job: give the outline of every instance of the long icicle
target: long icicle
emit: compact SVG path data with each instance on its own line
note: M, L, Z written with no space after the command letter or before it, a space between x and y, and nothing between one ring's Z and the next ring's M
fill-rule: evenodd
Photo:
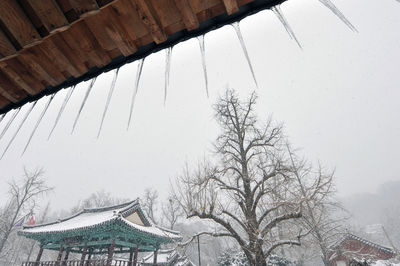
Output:
M357 30L352 24L344 15L334 4L331 0L319 0L322 4L326 6L326 7L346 24L352 31L357 32L358 32Z
M255 83L257 88L258 88L258 85L253 68L251 62L250 58L248 54L246 46L241 32L239 22L235 22L231 24L234 28L236 32L238 38L240 42L242 49L244 53L250 69Z
M201 55L202 64L203 68L203 72L205 81L206 90L207 98L209 98L208 80L207 70L206 65L205 54L205 50L204 35L201 35L197 37L199 43Z
M114 71L114 75L109 92L106 103L105 108L103 113L101 122L97 136L97 138L99 138L103 125L104 120L110 103L112 97L116 82L118 76L119 68L118 68Z
M45 106L45 107L42 111L42 112L39 117L39 118L36 123L34 127L33 131L32 131L27 143L26 144L22 153L21 156L24 154L28 147L39 125L48 109L48 108L53 100L55 95L55 93L52 95L51 95L48 101Z
M165 79L164 96L164 106L166 105L167 91L168 93L169 83L170 69L171 63L172 47L168 47L166 50L166 60L165 75Z
M87 89L86 93L79 110L74 122L73 127L71 133L71 135L74 131L79 118L83 108L93 87L97 77L94 77L91 81Z
M0 140L1 140L14 120L16 116L17 116L21 109L21 107L19 107L13 114L12 116L7 123L0 135Z
M13 136L10 140L8 144L3 152L2 157L1 155L0 160L2 159L11 145L23 125L31 112L37 103L37 101L35 101L31 106L29 109L26 113L23 119L19 125L16 132L15 132Z
M72 86L66 95L64 99L64 101L60 108L54 124L48 136L47 140L49 140L53 132L56 127L63 112L69 100L73 93L76 86L75 84L74 86Z
M144 61L145 58L142 58L139 62L137 68L136 79L134 84L134 88L131 101L129 118L128 121L127 130L129 129L133 111L135 99L138 91L139 83L140 80L143 67Z
M290 38L294 40L300 48L301 50L302 48L302 47L295 34L292 28L286 19L281 9L280 5L277 5L271 8L271 9L275 14L285 28Z

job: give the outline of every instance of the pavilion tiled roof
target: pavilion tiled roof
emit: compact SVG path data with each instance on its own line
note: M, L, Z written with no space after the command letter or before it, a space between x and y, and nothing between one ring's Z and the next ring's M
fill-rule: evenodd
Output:
M102 208L86 209L70 217L55 222L32 226L24 226L20 234L27 237L37 235L64 234L94 229L106 225L116 223L121 223L128 227L131 230L162 238L167 238L173 240L180 240L181 238L178 232L162 228L152 223L141 210L138 199L127 203L114 206ZM144 225L134 224L125 218L136 211L139 213Z

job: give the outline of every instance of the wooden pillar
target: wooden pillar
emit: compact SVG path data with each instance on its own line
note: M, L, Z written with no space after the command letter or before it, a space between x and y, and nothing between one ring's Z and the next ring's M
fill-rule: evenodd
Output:
M66 265L67 265L67 261L69 257L70 251L69 247L68 249L67 247L66 252L64 259L63 266Z
M139 246L137 245L135 249L135 251L133 261L133 266L137 266L138 256Z
M86 243L84 247L83 247L81 259L80 264L80 266L84 266L84 261L86 256L87 250L87 245Z
M129 259L128 266L133 266L133 261L134 249L132 248L130 248Z
M89 250L89 252L86 264L88 266L90 265L90 262L92 254L92 250Z
M61 263L60 264L64 250L64 248L62 245L59 250L58 257L57 255L56 265L60 265Z
M108 254L107 265L107 266L111 266L112 261L114 252L115 244L115 240L113 240L109 248Z
M38 254L36 259L35 266L39 266L40 262L43 252L43 248L41 247Z
M157 266L157 253L158 249L157 248L154 252L153 261L153 265L156 266Z

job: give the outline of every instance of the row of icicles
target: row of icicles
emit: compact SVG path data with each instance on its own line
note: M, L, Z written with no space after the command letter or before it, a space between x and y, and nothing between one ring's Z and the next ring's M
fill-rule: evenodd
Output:
M128 130L131 122L135 99L137 94L141 75L145 58L139 60L131 101L127 126ZM257 88L258 86L254 71L247 50L240 28L239 22L234 22L232 25L235 31L246 59L254 81ZM279 5L271 8L271 9L285 28L288 34L297 44L302 49L301 45L288 22L283 14ZM114 70L114 74L106 102L97 136L99 138L107 112L113 93L119 72L119 68ZM207 70L206 66L205 53L204 34L197 37L201 53L201 57L205 82L205 86L207 97L209 96ZM319 0L322 4L328 8L352 30L356 32L357 30L330 0ZM54 98L56 93L50 96L41 113L32 131L21 155L23 155L27 149L40 123ZM169 84L169 76L171 63L172 47L167 47L166 52L165 83L164 88L164 103L165 105ZM59 121L65 108L75 89L75 86L70 87L58 112L56 119L47 139L49 140ZM15 138L37 103L35 100L26 112L24 116L1 156L0 159L2 159L11 145ZM71 133L72 134L75 129L82 111L96 81L96 77L90 81L74 122ZM1 132L0 141L10 126L20 112L21 106L12 113L11 117ZM5 117L6 114L3 114L0 118L0 124Z

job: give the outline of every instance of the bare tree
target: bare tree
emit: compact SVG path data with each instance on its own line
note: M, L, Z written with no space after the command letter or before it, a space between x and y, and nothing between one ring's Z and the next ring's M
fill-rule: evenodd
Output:
M257 119L254 110L257 98L254 92L245 102L240 101L233 90L227 90L225 95L221 97L215 106L215 117L221 128L221 132L215 143L215 153L211 160L200 163L195 170L190 170L187 166L178 180L175 192L188 218L195 217L212 221L218 226L217 231L207 233L216 237L228 237L234 239L242 249L251 265L266 265L266 260L276 248L286 245L300 245L301 227L288 226L291 222L299 220L302 216L305 202L312 200L319 192L320 186L307 187L305 193L301 193L290 162L290 157L285 147L286 142L281 125L275 125L270 119L265 123L260 123ZM281 230L276 230L279 225ZM296 228L300 229L293 233Z
M167 200L162 206L162 218L166 220L166 226L170 229L174 229L174 227L178 220L183 217L183 212L182 208L179 203L180 202L176 199L175 195L170 195Z
M157 190L149 188L147 188L144 193L144 194L141 198L141 205L143 210L146 214L152 221L156 223L155 217L155 213L157 210L156 205L157 207L158 202L158 198L159 196Z
M21 218L26 215L26 212L32 210L36 203L37 197L51 190L52 189L45 184L45 180L42 178L43 170L37 170L31 173L24 169L24 175L21 181L14 180L9 185L10 189L9 191L10 199L7 204L3 209L2 217L0 227L1 231L0 232L1 236L0 241L0 257L4 250L8 239L10 235L15 229L15 223Z
M303 210L302 225L310 231L311 242L315 244L320 251L321 257L323 262L326 266L330 265L329 258L330 250L330 246L340 238L345 232L344 223L346 216L341 215L345 211L338 201L334 200L335 190L333 184L334 172L327 173L320 165L315 170L312 165L304 159L299 158L292 150L288 144L287 149L290 159L291 165L301 196L310 200L305 201Z

